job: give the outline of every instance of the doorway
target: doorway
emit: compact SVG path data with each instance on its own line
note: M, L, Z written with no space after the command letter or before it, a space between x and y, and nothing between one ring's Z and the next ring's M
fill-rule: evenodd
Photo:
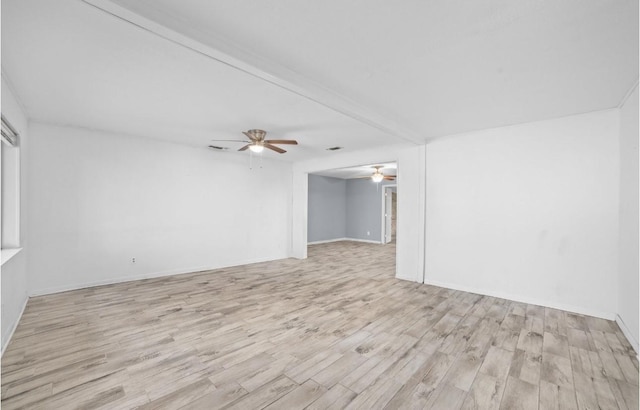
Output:
M306 179L306 236L304 255L320 255L328 250L341 248L341 242L361 242L359 246L371 252L385 252L385 255L392 255L394 268L390 273L397 277L396 224L399 212L396 179L398 168L396 161L316 171L303 175ZM371 176L379 169L383 175L382 181L377 181ZM375 247L386 246L385 251ZM384 195L386 191L388 202Z
M383 234L382 237L382 244L392 243L391 242L395 243L396 238L397 218L397 185L386 185L383 188L382 196L383 194L382 219L382 225L381 230Z

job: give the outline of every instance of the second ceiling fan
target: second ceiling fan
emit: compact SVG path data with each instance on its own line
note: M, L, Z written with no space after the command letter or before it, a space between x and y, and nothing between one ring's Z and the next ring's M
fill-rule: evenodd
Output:
M266 148L282 154L287 151L273 144L279 144L296 145L298 144L296 140L289 140L285 139L275 140L265 140L266 131L257 129L247 130L242 133L250 139L248 140L211 140L214 141L243 142L247 144L239 149L238 151L244 151L248 149L256 153L262 152Z
M364 179L370 178L375 182L377 183L382 181L383 180L391 180L391 181L395 180L396 176L397 175L386 175L380 170L384 169L384 166L380 165L376 165L378 166L373 166L371 167L375 169L375 171L372 175L363 177L358 177Z

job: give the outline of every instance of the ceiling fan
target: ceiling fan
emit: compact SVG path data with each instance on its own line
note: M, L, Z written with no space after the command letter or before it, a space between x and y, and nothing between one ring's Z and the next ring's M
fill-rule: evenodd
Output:
M385 167L383 166L373 166L371 167L375 169L375 171L371 176L361 177L359 178L371 178L374 182L378 183L382 181L383 180L391 180L391 181L395 180L396 176L397 175L385 175L381 170Z
M279 140L265 140L266 131L257 129L247 130L242 132L250 140L211 140L214 141L243 142L247 144L237 151L244 151L248 149L256 153L260 153L266 148L282 154L286 152L285 150L278 147L272 144L278 144L298 145L297 141L293 140L287 140L283 139Z

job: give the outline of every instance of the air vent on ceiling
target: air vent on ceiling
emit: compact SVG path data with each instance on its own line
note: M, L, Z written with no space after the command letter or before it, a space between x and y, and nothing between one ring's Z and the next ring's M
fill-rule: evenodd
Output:
M208 148L216 150L226 150L229 148L225 147L222 147L213 145L209 145Z
M336 147L331 147L326 149L326 150L331 151L335 151L343 149L343 147L335 146Z

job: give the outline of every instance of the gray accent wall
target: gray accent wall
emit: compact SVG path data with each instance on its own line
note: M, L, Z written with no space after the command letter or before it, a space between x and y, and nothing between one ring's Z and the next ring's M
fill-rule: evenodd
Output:
M395 181L383 181L377 184L369 179L349 179L346 184L347 199L346 204L346 237L354 239L368 240L378 242L381 240L381 221L383 186L395 184Z
M346 214L347 195L346 191L347 185L347 180L310 174L308 181L308 229L307 238L308 242L313 242L344 238L346 237L346 224L347 212Z
M309 243L345 238L381 242L382 186L389 185L394 185L396 181L382 181L379 185L368 179L343 179L309 174L308 187L308 222L307 239Z

